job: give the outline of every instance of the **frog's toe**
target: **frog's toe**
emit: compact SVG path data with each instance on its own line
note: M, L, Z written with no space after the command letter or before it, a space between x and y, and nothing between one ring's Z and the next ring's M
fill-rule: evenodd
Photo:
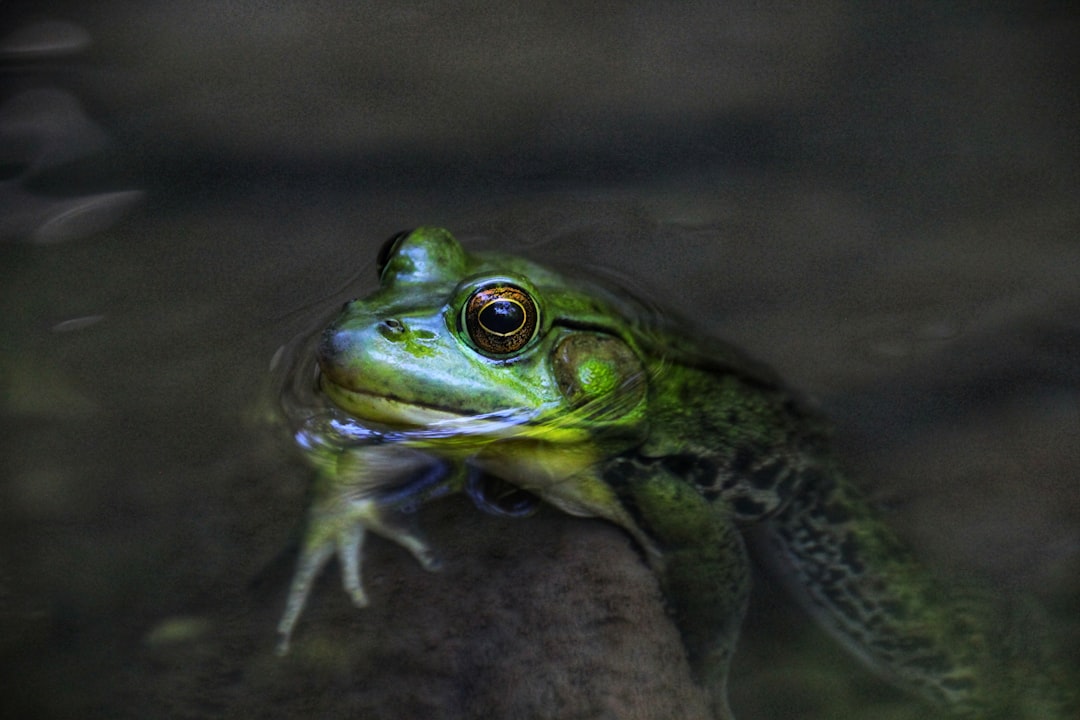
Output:
M367 596L362 584L361 568L362 548L364 536L364 528L359 524L347 528L341 532L337 540L337 553L341 568L343 585L346 592L355 606L359 608L365 608L369 603Z
M351 498L346 502L327 502L312 512L297 567L291 583L285 610L278 626L277 654L287 653L293 631L309 597L316 579L333 555L337 555L341 570L343 587L356 607L363 608L370 604L362 582L363 545L367 531L376 533L405 548L426 570L433 571L441 568L441 562L416 528L411 515L382 507L370 498Z
M442 564L436 553L432 550L425 540L413 529L397 532L389 538L409 551L416 560L425 570L434 571L441 569Z
M278 638L276 652L279 656L285 655L288 651L293 631L309 596L315 579L334 553L334 545L330 542L325 542L316 545L304 544L291 584L284 612L277 627Z
M313 513L309 520L309 525L295 572L292 580L284 613L278 626L278 655L287 653L292 633L310 595L315 581L333 555L337 554L341 569L344 589L358 608L367 606L368 600L362 584L361 573L361 562L365 532L364 521L358 517L333 513Z
M441 569L442 564L437 555L423 538L415 524L413 516L401 513L390 512L368 515L367 527L371 530L406 549L426 571L435 571Z
M425 570L432 571L438 571L442 569L443 565L441 559L428 547L425 545L420 548L415 550L410 549L414 557L421 565Z

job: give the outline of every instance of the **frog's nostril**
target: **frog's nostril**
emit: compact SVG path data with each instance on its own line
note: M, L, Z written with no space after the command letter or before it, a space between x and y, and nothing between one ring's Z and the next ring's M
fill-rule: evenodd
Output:
M378 326L378 332L384 337L389 340L398 341L406 334L407 330L403 322L397 319L392 318L381 321Z

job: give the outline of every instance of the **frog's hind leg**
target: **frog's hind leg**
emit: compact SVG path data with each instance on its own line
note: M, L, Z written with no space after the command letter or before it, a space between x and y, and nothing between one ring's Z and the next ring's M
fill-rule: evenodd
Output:
M947 585L923 566L863 498L838 472L811 470L806 473L802 492L765 525L772 557L793 591L825 627L859 657L894 682L925 697L957 716L983 718L1028 717L1065 718L1068 714L1024 714L1031 705L1030 695L1039 681L1031 677L1015 678L1015 649L1009 647L1007 619L986 591Z

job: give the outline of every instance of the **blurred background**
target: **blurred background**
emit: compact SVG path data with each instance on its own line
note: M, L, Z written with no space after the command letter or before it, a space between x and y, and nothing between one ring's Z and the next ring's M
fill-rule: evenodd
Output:
M270 362L349 298L372 290L377 247L400 228L444 224L469 246L508 249L561 265L606 267L631 279L638 290L772 364L835 420L838 449L906 538L941 571L1036 598L1063 644L1080 648L1080 89L1080 14L1067 2L638 2L598 3L148 1L4 2L0 8L0 713L13 717L706 718L653 580L624 534L606 525L545 511L527 521L490 518L456 498L426 507L420 519L448 565L441 575L426 575L396 547L373 540L365 570L373 606L361 612L349 606L334 569L321 582L287 659L271 654L310 476L275 425ZM738 718L926 718L925 709L875 678L829 642L762 573L731 678L732 705Z

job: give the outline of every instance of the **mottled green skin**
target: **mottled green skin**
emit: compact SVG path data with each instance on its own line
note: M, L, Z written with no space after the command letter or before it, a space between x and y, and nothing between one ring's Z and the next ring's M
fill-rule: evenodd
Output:
M493 254L467 254L447 231L421 227L385 248L378 291L347 305L319 342L320 388L341 411L371 432L357 441L327 440L307 449L320 469L302 556L280 631L283 653L315 576L335 552L343 564L345 584L357 605L365 605L358 564L365 530L375 532L407 547L426 567L435 567L434 556L398 509L466 486L466 467L483 471L573 514L605 518L625 528L643 548L661 583L698 681L712 689L716 717L728 718L725 679L747 600L749 576L742 529L759 526L769 553L800 599L831 632L878 671L960 717L1055 717L1055 700L1014 661L1004 626L983 599L947 590L923 569L837 470L826 449L826 429L771 373L722 343L699 337L627 295L594 282L573 281L530 261ZM535 334L521 349L497 355L482 351L470 336L461 309L475 290L496 280L512 284L531 296L539 316Z

